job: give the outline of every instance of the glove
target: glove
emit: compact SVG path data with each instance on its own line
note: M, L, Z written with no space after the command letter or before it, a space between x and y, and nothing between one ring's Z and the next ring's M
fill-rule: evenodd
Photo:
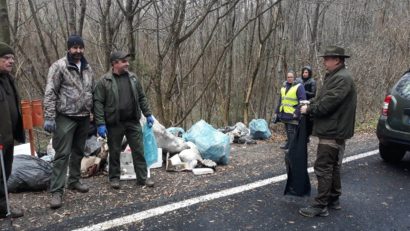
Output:
M274 114L272 118L272 123L275 124L279 122L280 120L279 121L279 116L276 114Z
M153 125L154 121L154 117L151 115L150 115L146 117L147 121L148 128L149 126L151 128Z
M107 130L105 125L103 124L101 125L99 125L97 129L97 132L100 137L105 138L106 136Z
M303 107L302 105L300 109L301 113L302 114L308 114L308 106L306 105L303 105Z
M56 128L56 124L54 119L47 119L46 117L44 124L44 130L47 132L52 133L54 132Z

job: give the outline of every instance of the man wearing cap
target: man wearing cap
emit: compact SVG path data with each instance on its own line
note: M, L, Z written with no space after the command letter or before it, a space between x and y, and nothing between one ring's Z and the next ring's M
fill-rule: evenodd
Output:
M341 208L339 200L341 193L341 185L340 172L345 146L345 140L350 138L354 135L355 116L357 96L354 82L351 73L345 68L345 59L351 57L345 54L344 48L333 46L328 46L322 56L323 58L323 63L327 72L324 79L323 86L315 98L311 99L310 105L302 106L301 112L310 115L314 121L313 134L319 138L319 142L317 150L317 155L314 168L318 183L318 194L315 198L313 205L299 210L300 214L307 217L324 216L328 215L328 208L337 210Z
M44 130L53 134L52 145L56 152L53 163L53 169L50 188L51 195L50 208L56 209L62 206L62 198L66 181L67 169L69 165L69 176L67 182L67 188L78 192L85 193L89 191L88 186L80 182L80 166L84 153L85 142L87 137L90 115L93 105L92 96L92 92L94 85L93 77L94 73L84 57L84 43L81 37L76 35L71 35L67 41L67 55L53 63L49 70L44 100L45 117Z
M6 179L8 180L12 170L14 142L15 140L21 143L25 143L25 135L23 127L20 105L20 101L17 90L14 83L13 77L11 73L14 63L14 51L10 46L0 41L0 107L2 111L0 114L0 143L3 147L3 155ZM7 213L7 205L5 191L5 186L8 183L3 181L2 171L0 167L0 218L5 218ZM13 209L10 214L12 218L15 218L23 216L23 212L21 210Z
M133 163L138 185L153 187L154 183L151 179L147 178L147 167L144 155L142 130L139 121L142 113L147 119L148 126L152 127L154 119L150 110L149 105L141 84L135 73L127 71L129 65L128 58L130 55L122 51L115 51L110 56L110 60L112 67L111 71L103 75L96 85L94 92L94 114L99 136L108 138L109 154L109 181L112 189L120 189L120 161L121 143L125 134L132 152Z

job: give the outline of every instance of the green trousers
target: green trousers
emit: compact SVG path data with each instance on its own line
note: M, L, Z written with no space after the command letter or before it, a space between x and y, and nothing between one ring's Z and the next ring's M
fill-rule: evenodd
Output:
M320 139L319 144L317 150L317 157L314 166L314 170L317 178L318 184L318 194L315 198L315 205L320 207L324 207L328 205L328 203L339 200L341 193L341 182L340 175L341 169L345 146L345 140L336 140Z
M53 163L53 168L51 180L50 191L52 193L58 192L59 193L63 193L66 180L67 170L67 166L69 166L69 175L67 183L69 185L73 183L78 182L81 176L80 167L81 169L81 161L84 155L84 151L89 125L89 117L73 118L58 114L56 117L56 129L53 136L52 144L55 151L55 155Z
M142 133L142 129L139 121L135 120L128 121L123 121L119 124L111 125L107 126L108 137L109 157L109 180L115 179L119 179L121 174L120 163L121 144L124 136L125 135L132 152L133 163L137 181L142 183L146 181L147 175L147 167L144 155L143 138Z

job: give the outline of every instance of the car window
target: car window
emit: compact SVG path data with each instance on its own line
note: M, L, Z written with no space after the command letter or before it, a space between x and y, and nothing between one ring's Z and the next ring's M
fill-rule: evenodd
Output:
M396 92L400 94L403 98L408 99L410 100L410 73L407 73L401 78L396 87Z

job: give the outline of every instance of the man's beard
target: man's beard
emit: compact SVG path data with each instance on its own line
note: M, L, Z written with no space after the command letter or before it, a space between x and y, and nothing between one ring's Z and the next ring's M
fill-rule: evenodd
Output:
M82 53L70 53L70 56L75 60L82 60L80 59L84 56L83 55Z

